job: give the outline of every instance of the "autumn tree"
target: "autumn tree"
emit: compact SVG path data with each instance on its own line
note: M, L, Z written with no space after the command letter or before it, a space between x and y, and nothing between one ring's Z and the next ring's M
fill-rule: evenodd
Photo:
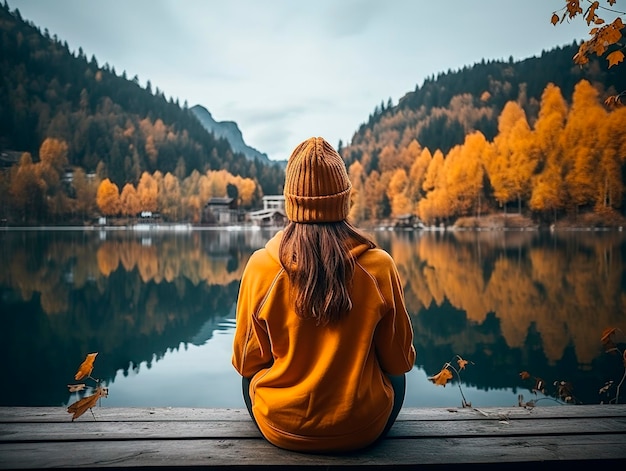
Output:
M65 212L69 212L70 206L67 195L62 187L62 180L64 175L65 169L68 164L68 146L66 142L58 139L50 138L46 138L41 145L39 151L40 162L36 166L37 171L43 184L44 194L44 199L49 214L54 217L63 215Z
M442 197L437 194L435 190L442 187L444 180L443 172L444 160L444 154L437 148L427 168L422 187L425 193L425 197L418 202L417 213L418 217L428 224L434 223L442 214L441 207Z
M131 217L136 217L140 210L140 201L135 188L132 183L126 183L122 189L119 200L120 202L120 211L123 215Z
M536 168L537 162L535 156L530 151L532 140L531 129L528 123L525 112L517 102L511 101L506 103L498 119L498 133L493 142L493 156L489 160L488 166L490 179L494 192L494 196L499 203L506 208L507 203L516 200L518 207L518 213L521 213L522 202L530 196L531 190L531 178Z
M137 186L137 193L139 198L141 211L145 211L156 212L158 208L157 204L158 188L157 182L153 176L147 172L143 172L143 173Z
M365 185L364 186L365 178L363 167L359 161L355 161L348 167L348 174L352 184L351 199L351 205L349 215L350 220L356 223L360 222L366 219Z
M485 171L484 163L491 150L489 144L483 134L479 130L467 135L463 144L460 148L458 160L452 160L445 172L448 190L448 197L453 200L453 214L460 215L472 215L481 216L483 201L483 183Z
M97 193L96 200L98 207L102 213L107 216L114 216L118 214L120 209L119 190L117 185L106 178L99 185Z
M569 112L562 136L563 142L564 180L568 204L572 209L577 211L579 207L592 205L599 193L597 188L601 184L599 180L598 165L602 158L602 149L607 142L599 142L599 131L607 118L607 114L598 101L598 92L588 81L582 80L575 87Z
M181 217L185 220L195 223L200 222L203 205L202 201L206 202L208 200L202 200L202 192L201 188L203 180L207 178L195 169L188 177L184 179L181 186L182 200L182 213Z
M181 192L180 183L177 177L171 173L167 172L163 179L159 194L159 204L161 215L167 220L174 221L178 220L182 212L181 209Z
M18 164L11 169L11 175L9 187L9 193L12 198L13 204L20 220L24 223L30 218L36 221L40 219L43 215L43 183L39 179L30 153L25 152L21 156Z
M407 192L409 180L405 171L403 168L397 168L391 175L386 193L391 207L391 215L395 217L413 213L412 203L407 196Z
M432 154L428 148L421 149L421 151L412 162L409 173L409 181L407 191L408 198L414 203L414 211L417 207L417 204L424 194L423 187L427 169L432 159ZM409 144L409 148L413 147L414 150L420 147L417 141L413 141ZM413 153L413 149L409 152Z
M624 182L622 178L622 170L626 153L626 134L624 130L626 126L626 107L621 107L609 113L608 117L599 130L598 140L602 143L600 161L596 168L598 182L596 200L596 210L601 211L610 208L617 208L621 206L624 193Z
M98 183L95 179L89 179L82 168L74 168L73 175L72 184L74 191L74 198L75 210L82 218L84 220L93 213L96 207L96 199Z
M386 193L388 174L382 176L377 170L373 170L367 177L364 183L365 197L365 202L367 210L366 218L375 220L383 218L389 211L389 204Z
M537 159L539 172L533 177L532 190L529 205L531 210L541 213L551 213L555 220L558 211L564 208L566 196L563 178L563 144L562 137L568 112L568 108L559 88L553 84L548 84L542 95L538 119L535 124L533 134L533 145L531 150Z

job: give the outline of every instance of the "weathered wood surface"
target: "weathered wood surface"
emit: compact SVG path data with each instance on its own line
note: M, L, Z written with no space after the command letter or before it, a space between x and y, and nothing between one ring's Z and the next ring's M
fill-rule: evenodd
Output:
M330 469L358 466L362 468L435 467L530 467L548 469L568 469L575 464L611 466L626 464L626 405L595 405L524 408L441 409L404 408L387 438L375 446L361 452L336 455L320 455L295 453L279 449L263 440L244 409L138 408L116 408L98 407L93 409L96 421L89 411L74 422L64 408L0 408L0 469L83 468L174 468L193 467L209 469L272 467L286 469L303 466Z

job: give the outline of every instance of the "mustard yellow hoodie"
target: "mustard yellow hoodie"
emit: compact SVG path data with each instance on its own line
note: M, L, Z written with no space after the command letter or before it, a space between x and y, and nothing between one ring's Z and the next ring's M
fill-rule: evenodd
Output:
M237 306L232 364L243 377L251 378L250 390L253 414L262 433L268 441L279 447L291 450L317 452L354 450L371 444L383 431L393 406L393 390L385 374L398 375L408 372L415 362L412 327L405 306L401 282L394 261L385 251L360 245L351 250L357 258L353 282L352 309L339 323L328 326L317 326L314 320L299 318L293 311L288 278L279 261L278 252L282 230L251 257L243 273Z

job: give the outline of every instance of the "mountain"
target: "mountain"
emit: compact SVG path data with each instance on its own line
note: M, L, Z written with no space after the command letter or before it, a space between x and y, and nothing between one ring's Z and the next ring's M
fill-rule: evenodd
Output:
M257 159L263 162L269 163L270 161L267 155L258 151L258 150L247 145L244 140L241 132L236 122L230 121L215 121L210 112L204 107L200 105L196 105L190 108L190 111L195 114L205 129L212 133L218 138L222 138L226 139L234 151L241 153L248 159L252 161Z

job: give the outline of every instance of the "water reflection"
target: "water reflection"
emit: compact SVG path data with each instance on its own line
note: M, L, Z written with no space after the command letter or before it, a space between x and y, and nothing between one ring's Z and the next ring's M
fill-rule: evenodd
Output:
M0 393L0 405L63 405L74 399L67 391L77 367L87 352L99 351L93 375L111 386L107 406L149 406L240 407L239 384L230 364L233 311L241 274L250 254L273 234L262 230L177 232L173 233L120 231L0 231L0 349L6 386ZM415 333L416 365L409 378L407 405L460 405L457 387L437 388L426 380L457 354L475 363L463 373L465 396L476 405L514 405L517 392L533 396L518 376L524 369L550 383L559 379L573 382L577 399L588 404L601 402L598 390L608 379L619 380L623 369L619 360L603 353L600 337L604 328L617 327L626 332L625 293L623 278L625 236L617 232L572 232L555 234L532 232L479 232L431 233L382 231L371 234L398 262Z

